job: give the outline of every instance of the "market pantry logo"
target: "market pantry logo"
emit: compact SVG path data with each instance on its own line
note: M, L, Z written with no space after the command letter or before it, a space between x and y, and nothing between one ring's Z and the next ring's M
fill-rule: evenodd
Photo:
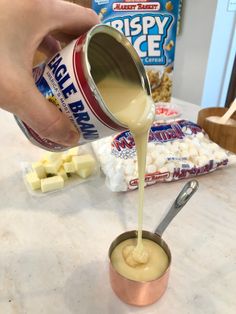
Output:
M150 11L159 11L160 9L160 3L158 2L147 3L142 1L143 2L131 2L133 3L126 2L128 3L120 2L114 2L112 6L113 11L143 11L141 12Z

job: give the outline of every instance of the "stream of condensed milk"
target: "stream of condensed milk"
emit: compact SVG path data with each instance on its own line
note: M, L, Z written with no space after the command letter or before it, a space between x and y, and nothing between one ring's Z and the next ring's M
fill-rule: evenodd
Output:
M128 81L115 78L111 76L108 76L96 84L110 112L114 115L116 119L129 128L134 138L136 149L138 165L139 192L138 209L138 236L137 245L128 246L123 249L123 256L127 264L134 267L137 265L147 263L149 256L143 245L142 236L143 213L144 195L145 175L147 144L149 132L151 126L154 119L155 109L151 96L148 96L140 84L136 84Z

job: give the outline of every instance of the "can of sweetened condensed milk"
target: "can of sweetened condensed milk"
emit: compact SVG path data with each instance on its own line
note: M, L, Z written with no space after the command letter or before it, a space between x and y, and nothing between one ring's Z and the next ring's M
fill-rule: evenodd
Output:
M106 25L97 25L88 32L72 42L45 63L37 66L33 69L33 76L37 87L42 94L52 103L57 106L60 111L68 116L80 134L80 140L78 146L107 136L120 131L126 130L127 126L118 121L107 106L97 86L100 81L104 79L107 75L111 75L122 81L133 82L138 85L150 96L150 89L148 79L140 58L133 47L125 36L118 31L111 27ZM17 122L29 140L34 144L44 149L51 151L62 151L69 148L41 137L33 130L22 121L16 117ZM120 95L113 95L117 98Z

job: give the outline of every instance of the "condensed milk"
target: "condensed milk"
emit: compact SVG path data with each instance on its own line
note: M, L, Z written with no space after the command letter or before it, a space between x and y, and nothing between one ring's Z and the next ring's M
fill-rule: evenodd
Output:
M139 184L138 224L138 235L137 244L128 241L126 245L120 244L123 250L122 254L114 252L114 265L116 265L116 261L120 266L120 261L116 259L122 258L123 262L123 266L128 265L131 267L135 267L141 265L146 265L152 257L149 256L155 248L151 245L148 250L143 244L142 235L143 205L144 201L145 169L146 162L147 144L149 131L154 119L155 113L155 108L152 99L140 86L131 81L119 80L111 75L109 75L96 84L108 108L118 121L119 121L123 124L127 125L133 135L136 147L138 164ZM118 247L113 251L120 250Z
M155 113L155 107L151 98L139 85L132 82L131 81L119 80L111 76L107 76L97 84L99 90L107 106L114 116L123 124L127 125L133 135L135 141L138 163L139 185L139 197L138 220L138 240L137 245L133 247L133 252L130 252L135 262L143 264L147 262L148 257L143 246L142 239L142 219L143 215L144 185L147 145L149 131L154 119Z
M169 259L166 253L162 247L155 242L151 240L147 239L142 239L142 243L146 253L148 257L146 263L142 263L130 264L130 262L127 263L127 258L129 258L129 250L136 246L137 239L131 238L133 239L128 239L122 242L116 246L111 255L111 262L116 271L126 278L140 282L145 282L154 280L162 276L167 269L169 265ZM132 262L134 260L132 256Z

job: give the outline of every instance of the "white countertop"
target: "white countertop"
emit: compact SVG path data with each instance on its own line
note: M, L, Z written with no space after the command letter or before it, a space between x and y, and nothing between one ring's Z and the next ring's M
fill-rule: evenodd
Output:
M236 181L235 168L226 168L198 178L200 186L199 190L165 232L163 237L171 248L173 259L168 289L160 301L150 307L138 308L123 304L114 294L109 285L107 252L111 241L120 233L137 227L137 191L125 193L112 193L105 186L103 177L67 190L40 198L30 196L22 181L20 162L26 160L37 160L42 153L40 149L31 145L22 134L11 115L1 110L0 115L1 134L0 175L0 194L0 314L125 314L129 313L150 314L236 314ZM144 229L153 231L163 213L185 183L181 181L172 183L161 183L148 187L145 192ZM183 106L184 117L195 118L199 107L175 100Z

